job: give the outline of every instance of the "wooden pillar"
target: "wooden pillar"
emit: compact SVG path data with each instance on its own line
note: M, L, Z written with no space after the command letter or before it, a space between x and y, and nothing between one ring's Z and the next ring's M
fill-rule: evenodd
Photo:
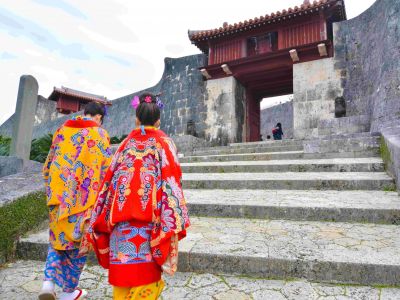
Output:
M245 37L243 40L242 38L241 45L241 55L242 59L243 57L247 57L248 56L247 49L247 40Z
M283 31L282 29L278 29L278 38L277 36L278 42L278 50L283 49L284 47L284 40Z
M327 26L325 18L323 11L320 11L319 15L320 25L320 40L326 40L327 38Z
M259 141L260 133L260 122L261 124L260 115L260 99L258 99L250 89L246 89L246 97L245 102L246 100L245 123L245 130L246 134L245 138L246 142Z
M208 64L210 65L214 64L214 50L213 45L210 44L210 42L208 42L209 50Z

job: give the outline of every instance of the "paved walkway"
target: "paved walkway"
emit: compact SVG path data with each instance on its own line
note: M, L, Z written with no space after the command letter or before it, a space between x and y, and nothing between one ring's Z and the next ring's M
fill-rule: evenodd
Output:
M209 274L178 273L173 277L166 277L167 286L162 295L163 300L169 299L174 300L186 299L207 300L243 300L247 299L278 300L284 299L293 300L351 300L400 300L400 289L390 288L377 288L361 286L328 285L298 281L285 281L254 279L227 275L218 276ZM17 261L0 270L0 299L24 300L37 299L36 296L41 286L43 262L33 261ZM111 299L112 289L107 283L107 276L105 271L98 266L87 266L81 278L81 287L89 290L89 300Z

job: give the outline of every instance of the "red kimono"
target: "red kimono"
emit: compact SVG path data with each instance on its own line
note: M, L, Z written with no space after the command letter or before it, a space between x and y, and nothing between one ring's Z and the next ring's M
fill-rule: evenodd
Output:
M134 129L120 146L115 155L103 182L98 198L92 213L91 224L89 230L89 240L93 245L101 267L109 268L109 283L115 286L126 287L140 286L159 281L161 277L161 267L171 253L171 239L182 238L186 235L186 229L190 224L185 199L183 195L181 181L182 175L175 146L172 140L163 131L150 128Z

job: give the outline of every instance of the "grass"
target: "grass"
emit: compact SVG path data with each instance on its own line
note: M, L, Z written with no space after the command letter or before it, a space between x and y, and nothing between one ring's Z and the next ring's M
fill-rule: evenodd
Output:
M22 197L11 203L0 207L0 264L10 260L12 260L15 256L15 252L16 240L27 232L36 228L48 217L48 211L45 198L45 192L36 192Z
M396 192L397 190L395 185L393 184L391 185L387 185L383 187L383 191L388 192Z

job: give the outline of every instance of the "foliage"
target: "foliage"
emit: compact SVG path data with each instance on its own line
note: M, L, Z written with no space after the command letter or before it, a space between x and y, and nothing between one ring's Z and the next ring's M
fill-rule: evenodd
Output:
M52 134L48 134L38 139L34 139L32 142L30 157L30 159L36 161L44 163L46 159L52 143ZM0 136L0 156L5 156L9 155L11 140L11 138L4 137ZM123 135L119 137L115 136L110 139L111 144L118 144L122 142L128 135Z
M10 151L11 139L12 138L4 137L0 135L0 156L8 156Z
M123 135L119 137L115 136L111 137L110 139L110 143L113 144L118 144L122 142L127 136L128 135Z
M44 163L46 159L52 143L52 134L48 134L38 139L34 139L32 142L31 150L30 155L30 159L36 161Z
M26 233L38 227L42 222L46 220L48 213L45 194L44 192L36 192L20 198L9 204L0 207L0 261L8 261L14 257L15 248L15 244L19 237Z
M32 142L31 146L30 159L33 160L44 163L52 143L52 134L48 134L38 139L34 139ZM0 136L0 156L8 156L10 152L11 138Z

